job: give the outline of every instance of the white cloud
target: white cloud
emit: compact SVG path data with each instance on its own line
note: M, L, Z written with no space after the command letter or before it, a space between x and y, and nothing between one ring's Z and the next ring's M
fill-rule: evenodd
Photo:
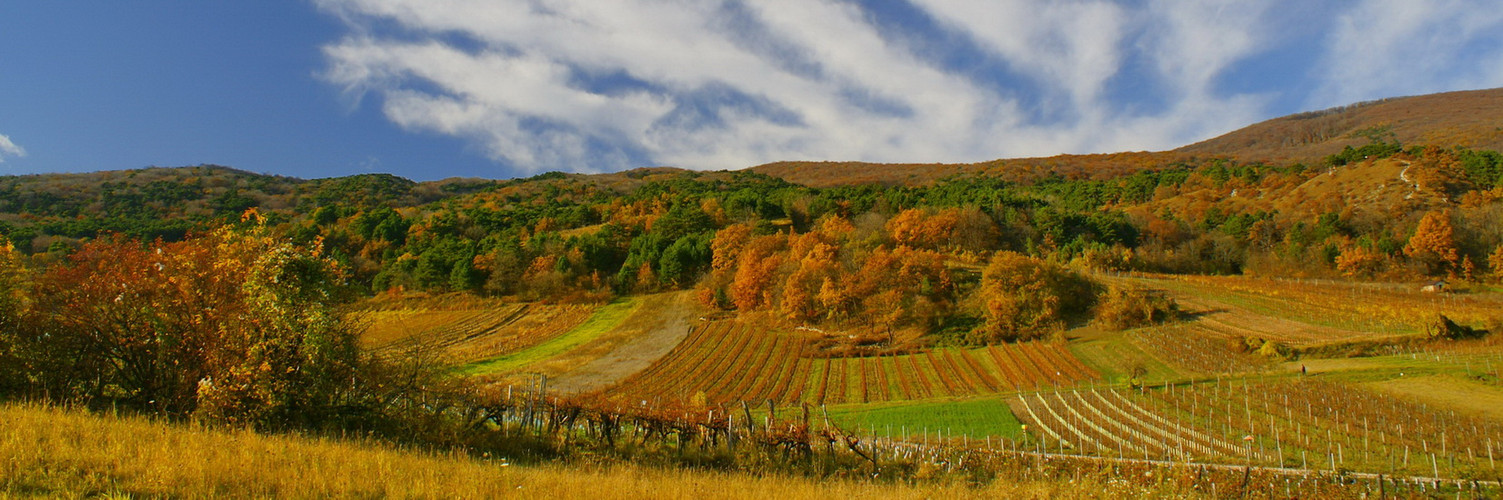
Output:
M1405 0L1366 0L1336 18L1319 67L1326 69L1321 76L1322 84L1310 97L1310 106L1320 108L1378 98L1503 85L1503 71L1498 64L1497 45L1503 41L1503 10L1490 0L1447 0L1420 2ZM1477 48L1468 46L1479 43L1490 45L1491 52L1479 55Z
M5 156L26 157L26 152L23 148L16 144L6 135L0 133L0 163L3 163Z
M526 170L604 171L652 163L694 168L736 168L783 159L955 162L1020 156L1173 148L1263 119L1271 96L1221 91L1217 85L1239 62L1265 51L1288 26L1276 18L1298 3L1150 0L1139 8L1104 0L910 0L943 29L1007 68L1002 80L925 58L851 0L692 1L688 0L314 0L350 25L348 37L323 48L329 64L324 77L353 95L377 97L387 118L404 128L467 138L492 159ZM1424 12L1405 0L1375 0L1356 6L1338 20L1331 48L1332 76L1321 88L1333 100L1390 89L1350 84L1393 72L1393 66L1462 43L1497 23L1453 13ZM1123 104L1114 87L1128 75L1156 97L1144 106ZM1394 52L1375 68L1345 62L1367 48ZM1479 63L1472 80L1485 81L1503 72ZM1434 34L1436 24L1461 23L1454 33ZM1437 86L1451 80L1438 76L1412 86ZM1425 35L1414 47L1393 39Z

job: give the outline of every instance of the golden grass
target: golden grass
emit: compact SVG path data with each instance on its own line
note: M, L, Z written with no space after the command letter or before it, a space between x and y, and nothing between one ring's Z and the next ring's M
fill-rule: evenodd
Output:
M415 334L434 329L456 322L466 317L478 314L482 311L443 311L401 309L366 312L360 313L356 320L368 325L362 333L360 339L362 344L368 347L376 347L391 344L407 338Z
M261 435L246 431L218 431L197 426L166 424L136 417L102 416L36 405L12 404L0 408L0 498L165 496L195 498L275 497L280 498L662 498L960 498L1143 497L1153 493L1122 481L1043 481L1015 482L997 481L982 490L957 484L895 485L846 480L820 480L783 476L652 468L634 465L573 466L508 466L498 459L476 459L461 455L416 452L368 442Z
M1367 384L1371 388L1394 395L1413 398L1432 404L1496 420L1503 421L1503 388L1495 387L1452 375L1433 375L1429 376L1396 378Z

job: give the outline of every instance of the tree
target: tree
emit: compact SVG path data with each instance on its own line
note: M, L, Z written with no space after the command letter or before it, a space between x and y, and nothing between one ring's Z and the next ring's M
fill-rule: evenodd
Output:
M1341 251L1340 255L1335 258L1336 268L1349 277L1371 277L1386 268L1387 255L1375 251L1362 245L1352 245Z
M1428 212L1422 219L1403 251L1405 255L1425 265L1429 274L1437 274L1449 270L1454 270L1459 260L1459 254L1454 239L1454 232L1448 212Z
M320 248L298 248L263 235L259 229L243 236L222 230L213 241L221 257L214 268L234 272L239 278L235 292L242 306L220 326L214 349L206 353L209 364L205 378L197 380L198 415L213 420L262 428L300 428L335 426L364 413L359 399L364 395L358 384L359 351L355 331L343 322L332 306L343 274L335 262L324 256Z
M1487 262L1495 281L1503 282L1503 244L1499 244L1494 250L1488 258Z
M971 340L983 342L1014 341L1040 337L1062 329L1067 316L1084 312L1093 304L1095 295L1092 284L1084 278L1053 263L1016 253L1003 251L995 255L982 274L981 293L985 322L979 331L980 337Z

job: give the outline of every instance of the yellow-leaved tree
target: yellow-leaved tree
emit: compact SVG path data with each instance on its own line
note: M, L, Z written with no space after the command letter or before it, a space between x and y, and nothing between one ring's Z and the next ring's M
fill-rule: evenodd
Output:
M1062 330L1069 315L1086 312L1093 304L1096 296L1093 284L1088 280L1057 264L1013 252L997 252L983 272L981 284L984 324L969 340L974 343L988 343L1034 339Z
M1460 258L1454 239L1454 231L1448 213L1431 211L1423 217L1403 251L1406 256L1424 265L1428 274L1434 275L1455 270Z

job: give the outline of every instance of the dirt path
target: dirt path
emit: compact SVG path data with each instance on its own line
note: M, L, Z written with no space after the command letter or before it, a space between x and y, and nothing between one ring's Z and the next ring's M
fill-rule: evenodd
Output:
M549 383L551 389L567 393L578 393L601 389L647 367L653 362L665 355L687 337L693 319L698 315L699 309L693 302L690 293L680 292L647 297L642 305L614 331L608 333L598 340L583 346L570 353L576 362L556 373Z

